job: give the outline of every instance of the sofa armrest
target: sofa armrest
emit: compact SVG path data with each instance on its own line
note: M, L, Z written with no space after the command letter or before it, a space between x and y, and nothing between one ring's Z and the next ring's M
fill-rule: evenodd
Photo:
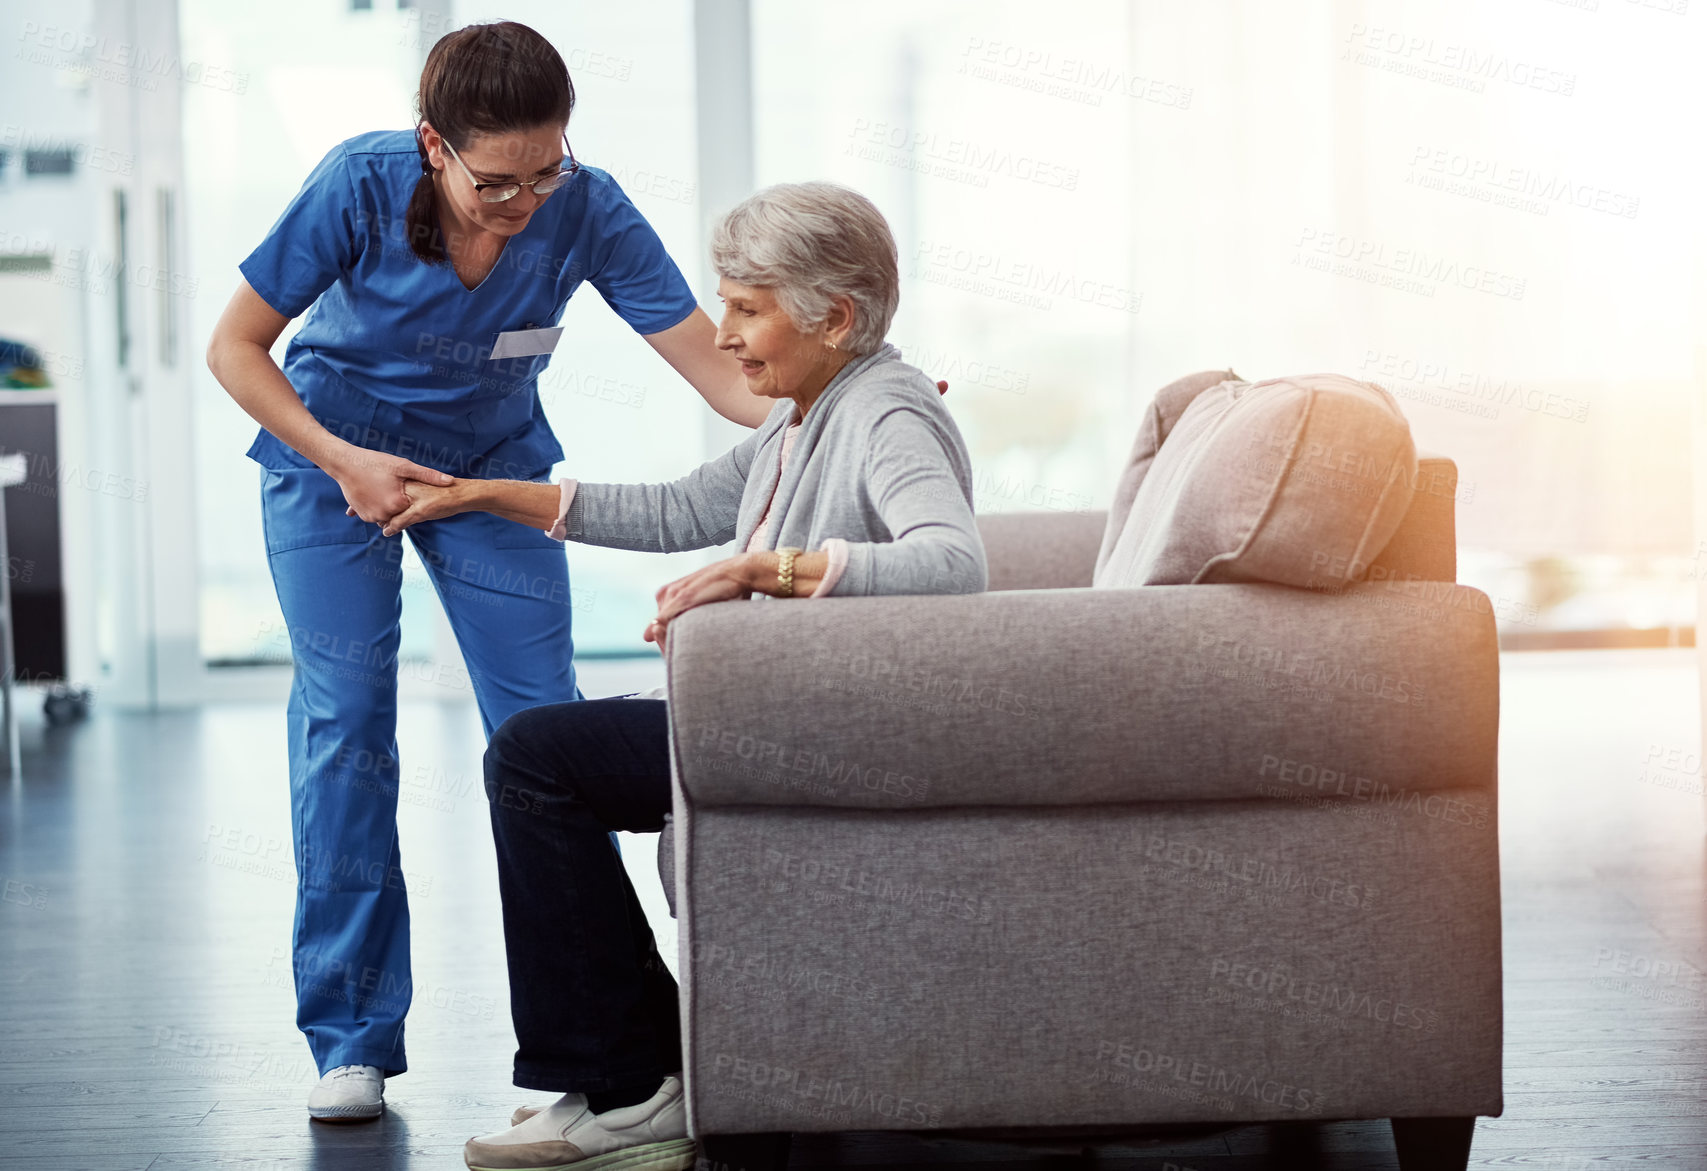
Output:
M1045 511L981 514L975 519L985 547L990 591L1089 587L1108 517L1105 510L1088 511Z
M1462 585L1358 585L1333 596L1266 584L816 599L807 604L723 604L700 607L675 619L667 646L672 744L682 796L691 804L887 808L1345 796L1363 800L1422 801L1431 790L1494 786L1499 666L1494 622L1486 595Z

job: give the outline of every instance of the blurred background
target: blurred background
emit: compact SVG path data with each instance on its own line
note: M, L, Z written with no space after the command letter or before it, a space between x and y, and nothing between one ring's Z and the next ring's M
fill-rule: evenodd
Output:
M1421 447L1457 460L1460 579L1490 594L1507 649L1692 645L1707 548L1700 540L1703 360L1701 15L1681 0L1392 0L1285 5L1086 0L1063 10L1023 2L818 4L644 0L602 5L303 0L284 8L202 0L5 0L0 28L0 338L0 450L34 450L31 482L7 492L23 678L88 684L122 707L283 696L289 657L260 539L257 468L243 456L255 428L210 376L202 352L248 254L325 151L362 130L409 127L419 65L436 37L471 20L516 19L535 26L560 48L579 94L568 136L577 157L616 176L717 316L703 240L710 219L759 184L827 177L866 192L887 214L900 241L904 293L892 337L911 361L942 379L975 461L978 510L1104 508L1151 394L1182 373L1229 366L1249 380L1330 369L1381 383L1400 399ZM584 285L539 393L568 456L558 472L592 480L672 480L740 438ZM655 589L709 556L658 557L570 545L577 643L583 657L657 656L640 637ZM419 664L458 660L424 571L412 563L405 581L404 657ZM436 671L403 671L405 693L431 694Z

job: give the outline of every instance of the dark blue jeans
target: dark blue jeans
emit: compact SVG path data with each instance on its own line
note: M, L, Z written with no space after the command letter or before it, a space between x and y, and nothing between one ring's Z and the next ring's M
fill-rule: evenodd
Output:
M485 756L485 780L498 859L514 1028L518 1042L513 1081L518 1087L557 1092L593 1092L640 1087L650 1089L682 1067L677 985L659 956L652 934L609 831L658 832L671 805L666 701L612 698L537 706L513 715L492 735Z

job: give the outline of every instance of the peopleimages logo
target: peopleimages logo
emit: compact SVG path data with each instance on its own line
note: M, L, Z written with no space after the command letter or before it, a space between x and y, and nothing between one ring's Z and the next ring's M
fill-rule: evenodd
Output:
M1347 36L1342 59L1404 75L1450 84L1482 93L1489 81L1503 83L1564 97L1573 96L1577 75L1495 51L1449 42L1439 42L1433 37L1353 23Z
M695 940L690 949L696 980L708 980L734 990L755 990L761 995L773 991L797 995L812 994L829 998L868 1003L896 999L896 994L862 975L801 963L793 957L761 951L741 952L718 943Z
M941 1121L942 1107L909 1096L835 1078L824 1079L801 1070L722 1053L713 1057L714 1072L723 1079L746 1083L779 1097L790 1096L803 1103L851 1112L856 1111L900 1123L933 1126Z
M882 654L859 650L845 653L820 646L813 652L812 665L822 685L833 682L833 675L844 675L872 685L876 689L907 693L926 701L941 701L947 711L952 704L964 709L978 708L1022 716L1036 715L1038 706L1032 698L985 679L951 676L928 667L902 662Z
M85 468L75 463L58 463L40 452L23 452L30 479L20 490L39 495L52 494L56 487L75 487L118 499L130 500L140 503L146 501L150 488L150 482L121 474L92 467Z
M1398 282L1395 288L1432 295L1432 289L1447 285L1511 300L1523 300L1527 279L1410 247L1391 247L1385 242L1335 231L1303 228L1295 244L1294 264L1377 283Z
M1210 632L1200 632L1196 641L1199 650L1213 649L1213 656L1262 672L1288 675L1306 682L1313 687L1352 692L1399 703L1420 706L1426 701L1423 686L1411 680L1321 657L1309 651L1291 651L1253 644Z
M1231 855L1212 845L1153 834L1135 845L1146 862L1164 864L1179 874L1199 874L1220 889L1227 891L1249 890L1261 893L1302 894L1324 904L1367 910L1373 901L1374 889L1340 876L1315 872L1290 864L1280 865L1260 857ZM1141 873L1167 873L1146 865Z
M1211 964L1211 980L1274 998L1280 998L1348 1016L1355 1016L1405 1029L1432 1034L1439 1026L1439 1013L1375 992L1299 978L1282 966L1271 969L1215 957Z
M1301 1113L1318 1114L1323 1109L1325 1098L1322 1092L1280 1081L1236 1072L1198 1060L1104 1039L1098 1043L1095 1060L1164 1082L1169 1081L1206 1093L1232 1099L1240 1098Z
M1141 309L1142 294L1122 286L1093 280L1065 269L1049 267L995 253L926 239L914 251L912 276L925 281L977 293L1031 308L1052 309L1055 297L1137 315Z
M133 172L135 156L127 152L117 152L99 145L92 145L57 134L46 133L8 123L0 126L0 150L26 152L39 151L69 155L76 166L88 169L127 176Z
M1482 826L1488 819L1487 808L1474 808L1466 801L1446 793L1431 792L1425 793L1402 786L1396 787L1342 770L1337 770L1274 755L1264 754L1257 777L1272 777L1306 789L1409 813L1418 813L1431 818L1465 825Z
M1575 182L1571 177L1520 166L1514 167L1494 158L1477 156L1454 150L1418 145L1413 154L1409 183L1448 190L1442 183L1449 180L1461 181L1470 188L1522 197L1533 197L1535 209L1522 202L1510 204L1524 210L1537 210L1544 215L1552 204L1565 203L1582 209L1598 211L1620 218L1636 218L1641 202L1640 197L1584 182ZM1442 182L1431 185L1420 181L1430 175Z
M947 919L963 920L977 924L991 924L998 920L998 906L992 899L974 893L924 885L816 856L797 855L766 846L761 853L760 873L778 883L794 880L841 892L860 895L872 903L888 904L905 911L920 911ZM784 888L773 885L773 892Z
M1028 45L973 36L968 39L958 70L961 74L1087 105L1100 106L1105 96L1117 95L1180 110L1189 109L1194 91L1189 87L1135 73L1110 64L1074 56L1060 55Z
M1537 414L1578 422L1586 421L1589 403L1585 400L1543 390L1537 385L1505 377L1496 377L1458 368L1443 360L1421 358L1397 352L1370 348L1365 350L1360 369L1364 377L1376 376L1385 380L1383 387L1393 393L1391 383L1402 383L1428 390L1436 390L1494 408L1492 417L1497 417L1499 406L1512 406Z
M1017 395L1026 393L1030 380L1029 372L997 364L977 356L970 357L922 346L901 346L908 362L931 376L947 381L953 386L970 384Z
M979 142L961 136L916 129L893 123L857 118L852 126L847 153L869 161L889 164L986 188L991 177L1011 179L1066 191L1077 190L1081 170L1031 153Z
M815 782L811 787L825 795L848 795L863 790L911 800L924 800L929 794L930 779L883 766L833 758L814 749L794 747L738 731L713 725L702 728L698 741L701 748L750 763L761 780L767 774ZM721 763L713 759L707 767L722 771Z
M17 56L34 64L76 69L103 80L127 84L153 93L162 77L189 85L199 85L241 95L246 92L250 74L196 60L184 60L176 55L124 41L114 41L84 29L43 24L25 19L19 37L22 44Z

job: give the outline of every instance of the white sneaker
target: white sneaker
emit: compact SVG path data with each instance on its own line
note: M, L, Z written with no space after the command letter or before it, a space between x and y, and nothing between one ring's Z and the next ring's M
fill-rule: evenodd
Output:
M471 1139L465 1145L465 1162L474 1171L686 1171L694 1165L697 1145L687 1135L682 1081L671 1075L648 1101L593 1115L583 1094L570 1093L506 1131Z
M369 1065L344 1065L327 1072L310 1092L307 1105L310 1118L326 1121L360 1121L378 1117L384 1110L383 1093L384 1079L380 1068Z

